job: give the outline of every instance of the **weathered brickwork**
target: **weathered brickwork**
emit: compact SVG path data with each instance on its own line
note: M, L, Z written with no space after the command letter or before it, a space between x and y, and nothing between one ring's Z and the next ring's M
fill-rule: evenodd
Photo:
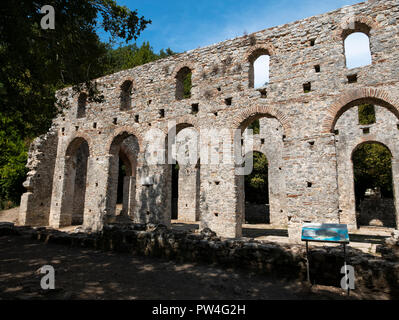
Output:
M298 241L301 223L309 221L314 222L348 223L351 228L355 227L353 172L350 155L359 144L368 141L377 141L387 146L392 154L394 190L398 196L398 150L397 141L399 109L399 6L397 0L367 2L184 53L97 79L97 84L106 100L102 103L87 103L82 113L82 104L70 88L57 94L70 105L54 120L51 133L45 138L37 140L30 154L30 172L26 185L29 191L22 196L20 224L47 225L57 228L79 220L77 210L83 208L83 225L94 230L100 230L109 217L115 215L119 157L128 169L124 181L123 213L138 223L160 223L170 226L172 203L172 166L149 163L148 155L158 156L165 155L161 147L153 148L155 141L164 142L173 119L178 136L188 127L200 133L208 129L244 130L253 120L261 119L261 133L254 137L254 150L264 152L269 162L270 219L272 224L287 225L291 240ZM245 208L243 177L236 175L234 164L207 164L201 160L196 168L182 168L179 183L179 211L184 220L200 219L202 228L209 227L222 237L240 237ZM369 35L372 59L372 65L349 70L345 65L344 37L357 30ZM260 90L253 89L253 61L261 54L270 54L270 82ZM377 123L370 127L370 134L365 135L354 116L354 107L365 102L377 105ZM192 71L191 98L181 100L181 71L184 67ZM75 162L86 153L86 170ZM87 177L84 191L82 181L76 183L76 176ZM357 74L357 82L349 83L348 76ZM310 93L303 89L306 83L311 83ZM158 138L154 129L165 134ZM316 72L315 66L320 66L320 72ZM76 195L75 184L80 190Z

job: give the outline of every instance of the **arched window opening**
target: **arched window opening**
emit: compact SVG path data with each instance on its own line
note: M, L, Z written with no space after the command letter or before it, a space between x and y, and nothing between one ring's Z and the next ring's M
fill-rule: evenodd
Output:
M376 118L375 109L374 105L370 104L362 104L358 106L358 110L359 124L362 125L370 125L375 123L376 122Z
M121 87L120 104L120 110L122 111L126 111L131 109L131 104L132 100L131 97L132 93L133 85L132 81L128 80L125 80Z
M266 55L263 55L258 58L254 63L254 88L258 88L266 86L269 82L269 66L270 56Z
M375 226L396 228L396 214L393 191L392 170L392 156L389 149L380 143L373 142L371 143L364 143L357 147L352 156L354 174L354 178L357 222L358 226Z
M257 89L266 86L269 82L269 76L270 56L267 50L263 49L259 49L252 53L249 59L250 66L249 73L249 88L253 88Z
M86 115L87 96L87 94L85 93L81 93L79 96L78 100L77 117L78 118L84 118Z
M372 64L372 59L370 47L370 39L367 33L361 32L356 32L348 35L345 39L344 44L345 48L346 68L351 69L366 66Z
M184 68L180 69L176 76L176 100L181 100L191 98L192 78L192 71L187 67L182 67Z

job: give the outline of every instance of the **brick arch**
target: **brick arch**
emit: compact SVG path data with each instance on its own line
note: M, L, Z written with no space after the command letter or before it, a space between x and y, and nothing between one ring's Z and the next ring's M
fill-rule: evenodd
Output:
M173 79L176 78L176 77L178 73L181 69L186 67L190 69L192 73L193 76L195 73L196 68L195 64L190 61L184 61L176 65L171 75Z
M352 33L357 32L362 32L370 36L370 32L379 28L379 25L377 21L370 17L361 15L357 15L355 16L350 16L341 22L338 27L334 32L334 39L337 41L343 41L348 36Z
M270 56L275 55L276 50L274 46L272 44L268 43L259 43L254 46L249 49L251 50L248 50L244 57L245 62L249 62L252 58L253 56L257 54L257 52L262 52L262 54L266 54Z
M142 150L142 143L143 139L141 134L131 127L127 126L122 126L124 127L120 127L114 131L112 135L108 140L105 151L109 154L111 149L113 143L114 143L115 138L124 133L135 136L137 140L139 148L139 151Z
M386 148L389 152L391 156L391 161L394 157L394 156L390 147L386 144L382 142L372 138L368 139L358 143L352 150L350 159L353 161L353 157L355 153L362 145L369 144L378 144Z
M283 112L279 111L274 108L270 106L258 106L254 107L248 108L241 112L233 121L233 127L239 129L243 130L255 119L263 116L275 118L280 122L284 129L284 132L287 137L291 136L292 130L290 125L288 121L288 117Z
M353 107L359 104L364 103L371 103L379 105L385 107L393 113L399 118L399 103L398 99L394 98L386 91L381 89L369 88L362 88L349 91L342 95L339 100L329 107L327 111L327 115L323 122L322 129L323 133L328 133L333 132L336 123L339 118L344 112Z
M89 135L82 133L76 133L71 136L71 137L66 144L67 146L65 153L65 156L70 156L74 154L80 146L82 142L86 142L88 146L89 150L89 156L92 156L93 152L92 147L92 141Z
M178 117L174 119L173 119L176 123L175 128L176 126L176 134L180 131L186 128L191 127L198 131L199 126L197 117L196 117L192 115L183 115L185 116ZM166 135L169 133L169 129L167 127L163 129L163 130Z

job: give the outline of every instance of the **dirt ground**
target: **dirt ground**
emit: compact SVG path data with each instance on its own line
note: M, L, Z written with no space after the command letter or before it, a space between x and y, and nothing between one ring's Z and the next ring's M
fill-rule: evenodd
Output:
M108 299L180 300L221 299L237 300L248 299L265 300L342 299L358 299L365 298L355 293L348 298L341 289L328 287L314 286L310 288L300 283L288 283L260 275L225 269L210 265L182 264L155 258L134 256L127 254L104 252L37 242L25 236L2 236L0 240L0 299ZM40 285L40 268L45 265L52 265L55 270L55 290L41 290Z
M25 236L2 236L0 240L0 300L45 299L79 300L84 299L115 299L132 300L136 299L153 300L187 300L214 299L241 300L245 299L262 300L281 300L380 299L389 299L385 296L352 292L349 298L340 288L320 286L312 286L302 283L280 281L272 278L242 271L225 269L211 265L185 263L181 264L156 258L134 256L126 254L98 251L37 242ZM52 265L55 270L55 290L41 290L40 285L41 276L40 268L45 265ZM16 222L19 208L0 211L0 222ZM175 224L176 228L187 228L186 225Z

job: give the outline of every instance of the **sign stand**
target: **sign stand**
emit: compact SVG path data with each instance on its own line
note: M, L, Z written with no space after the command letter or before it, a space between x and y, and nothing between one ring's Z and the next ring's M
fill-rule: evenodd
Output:
M304 225L302 231L302 241L306 241L306 254L307 276L307 281L311 284L310 276L309 245L309 241L318 242L323 242L338 243L343 244L344 256L344 268L345 276L347 276L347 268L346 245L349 244L349 236L348 232L347 225L337 224L313 224L309 223ZM350 288L348 285L348 293L348 297L350 294Z

